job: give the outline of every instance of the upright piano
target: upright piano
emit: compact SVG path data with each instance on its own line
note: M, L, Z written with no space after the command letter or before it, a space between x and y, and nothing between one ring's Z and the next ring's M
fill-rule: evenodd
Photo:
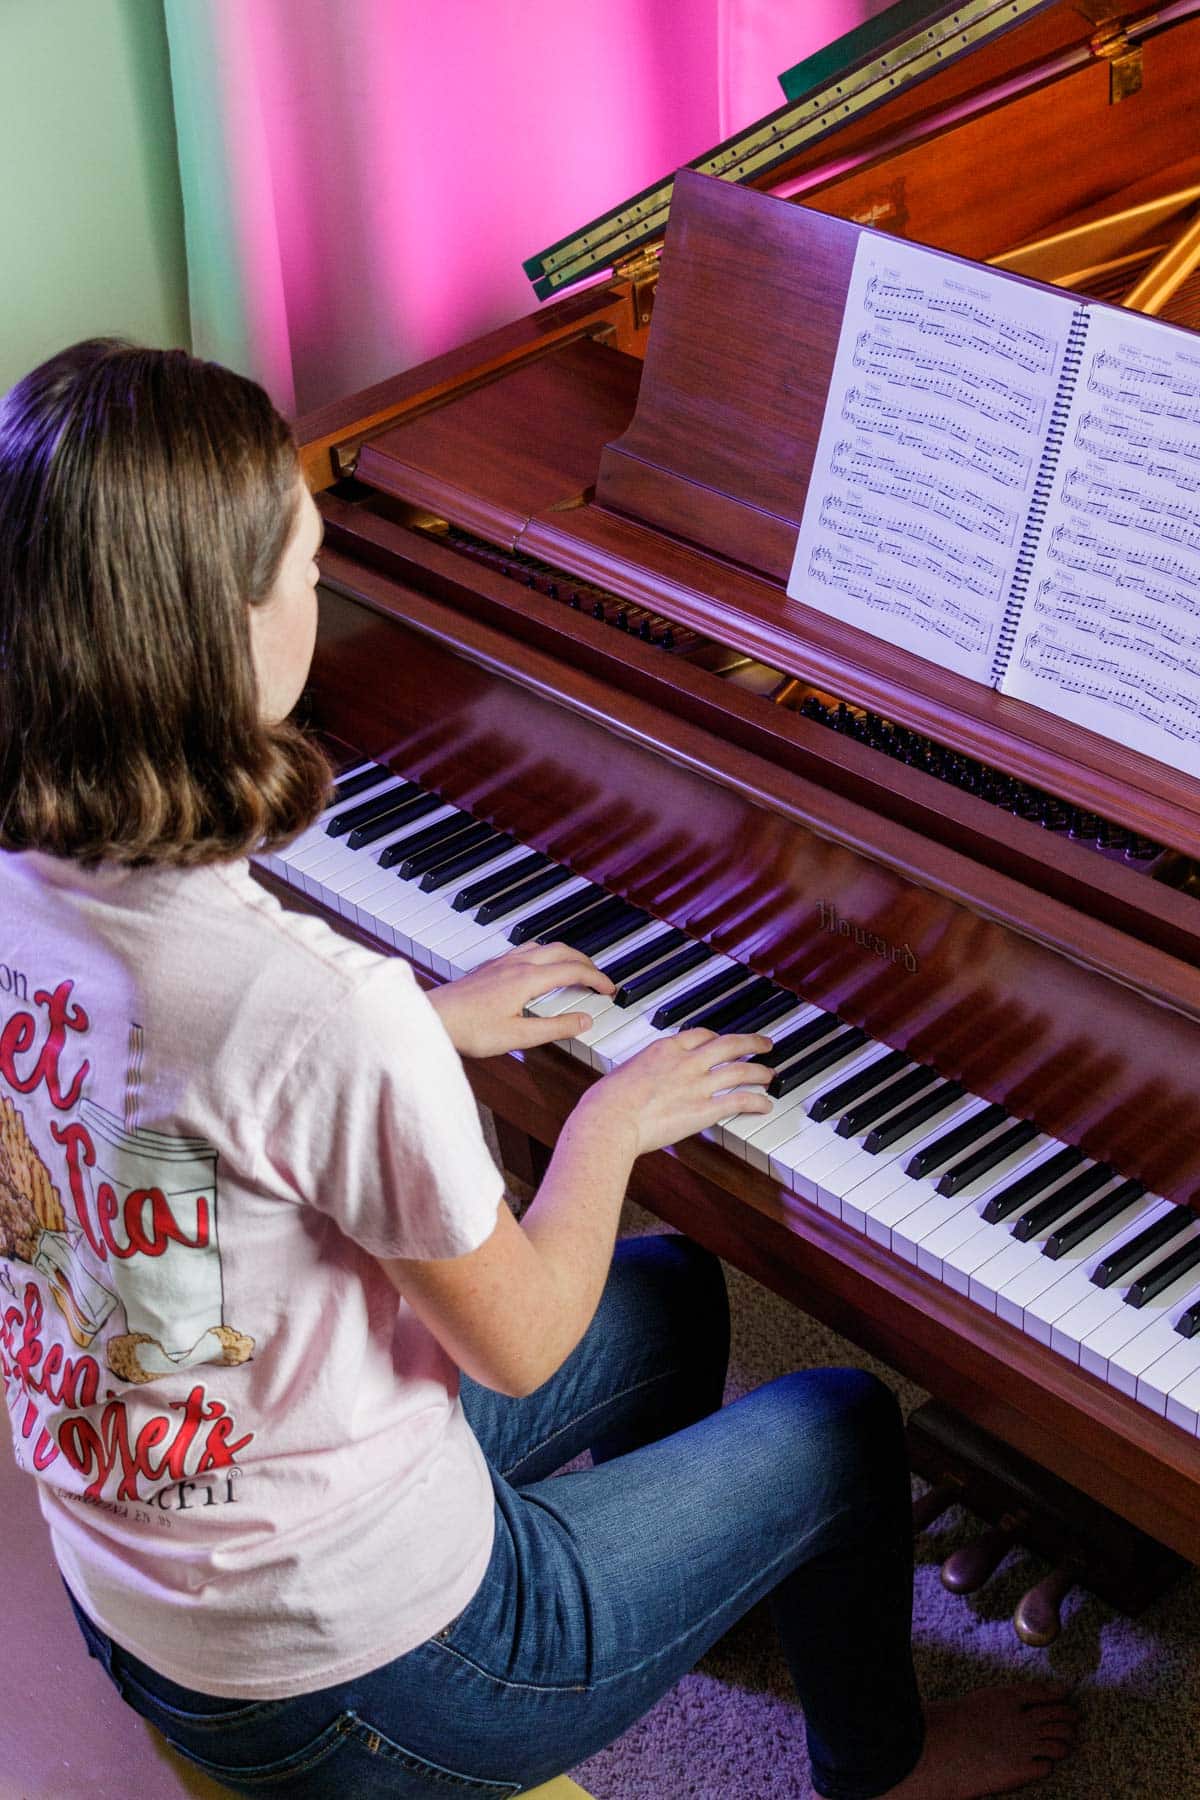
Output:
M589 1082L680 1017L759 1022L785 1051L773 1119L733 1123L640 1162L633 1192L656 1212L908 1375L1026 1457L1194 1562L1200 1543L1200 783L842 625L784 593L837 334L836 291L861 228L880 229L1187 324L1200 323L1200 0L1138 7L1026 0L919 8L904 0L842 55L800 71L779 114L533 261L545 305L525 319L300 421L303 466L325 518L320 627L308 701L311 720L341 748L344 776L335 805L267 872L436 980L477 965L519 933L572 937L621 976L624 1006L602 1003L582 1040L473 1065L472 1081L510 1143L548 1144Z

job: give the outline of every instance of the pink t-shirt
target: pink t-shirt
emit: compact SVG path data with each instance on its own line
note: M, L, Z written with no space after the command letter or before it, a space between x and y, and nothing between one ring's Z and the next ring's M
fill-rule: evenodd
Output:
M100 869L30 853L0 855L0 1354L18 1464L35 1475L61 1571L82 1605L111 1637L174 1680L218 1696L276 1699L355 1677L416 1646L451 1620L474 1594L490 1556L494 1512L487 1467L459 1405L457 1369L397 1294L375 1257L446 1258L476 1249L493 1230L502 1190L458 1056L407 965L340 938L320 919L284 911L240 863L189 871Z

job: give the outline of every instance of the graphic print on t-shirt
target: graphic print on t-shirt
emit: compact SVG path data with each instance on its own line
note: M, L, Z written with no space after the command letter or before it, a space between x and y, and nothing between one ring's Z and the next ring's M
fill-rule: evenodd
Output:
M126 1122L84 1096L92 1065L78 1053L91 1024L68 979L0 1019L0 1283L16 1305L0 1299L0 1362L19 1439L39 1428L34 1465L44 1469L61 1451L80 1472L101 1474L86 1491L96 1498L115 1462L127 1463L119 1494L137 1498L140 1480L185 1467L187 1446L197 1443L198 1467L216 1468L233 1461L232 1418L201 1386L151 1419L131 1447L124 1403L107 1378L138 1386L203 1365L237 1365L250 1359L255 1340L226 1323L217 1224L217 1154L206 1140L137 1127L129 1069L126 1073ZM76 1357L53 1324L56 1308L81 1355ZM105 1401L99 1428L83 1417ZM169 1458L151 1454L171 1438ZM142 1033L130 1034L140 1062ZM107 1454L123 1444L128 1457Z

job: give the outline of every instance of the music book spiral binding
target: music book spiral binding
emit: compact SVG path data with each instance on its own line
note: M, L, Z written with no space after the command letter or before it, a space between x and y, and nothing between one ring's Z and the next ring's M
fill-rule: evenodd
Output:
M995 689L1002 686L1015 643L1028 590L1030 577L1051 497L1055 473L1063 445L1070 409L1086 345L1090 319L1089 309L1080 304L1072 319L1065 347L1058 388L1051 414L997 641L989 682Z

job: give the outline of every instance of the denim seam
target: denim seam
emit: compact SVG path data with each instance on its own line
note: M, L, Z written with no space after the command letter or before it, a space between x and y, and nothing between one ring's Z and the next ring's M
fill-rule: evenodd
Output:
M625 1680L665 1657L691 1633L680 1634L653 1654L608 1675L598 1677L589 1683L560 1683L548 1684L513 1681L492 1672L451 1644L437 1640L431 1640L437 1648L453 1656L489 1680L504 1688L521 1691L546 1692L595 1691L614 1681ZM782 1553L774 1562L722 1601L722 1605L737 1601L747 1590L756 1584L764 1572L769 1575L786 1563L787 1555Z
M626 1387L615 1391L604 1400L595 1404L568 1420L535 1444L528 1447L512 1465L498 1471L505 1480L510 1479L512 1471L569 1432L574 1430L592 1416L618 1401L660 1381L677 1378L682 1372L676 1368L658 1372Z

